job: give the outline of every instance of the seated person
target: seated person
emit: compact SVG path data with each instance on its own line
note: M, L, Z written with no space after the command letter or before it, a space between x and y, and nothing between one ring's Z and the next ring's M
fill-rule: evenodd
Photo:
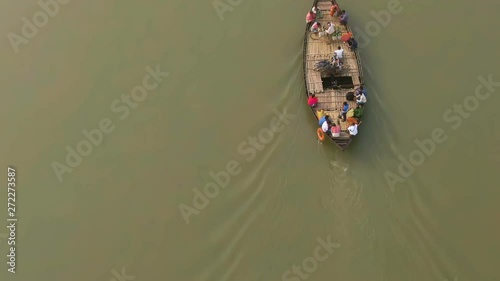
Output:
M324 122L328 122L326 121L330 122L329 116L327 115L324 116L319 119L319 126L322 126Z
M364 105L367 101L366 96L361 92L356 94L356 101L358 105Z
M315 21L316 17L316 14L311 11L310 10L306 16L306 23L309 24Z
M358 105L354 111L354 116L355 118L360 119L363 113L363 109L362 107Z
M348 117L347 119L347 123L349 124L354 124L352 123L357 124L359 123L357 118L353 117Z
M344 10L341 11L340 19L340 23L344 25L346 25L348 20L348 16L346 11Z
M333 1L332 0L332 5L330 9L330 16L333 17L338 15L339 9L338 5Z
M317 4L312 8L312 12L316 15L316 19L321 19L323 17L321 11L317 6Z
M316 23L315 21L313 25L312 25L310 30L315 33L319 32L321 28L321 24L320 23L316 21Z
M346 115L347 118L354 117L354 108L350 108Z
M334 23L330 22L328 22L327 25L326 35L327 37L327 43L329 44L333 43L333 37L335 33L336 32Z
M349 130L350 137L353 137L357 135L358 131L358 124L352 123L350 124L352 125L348 127L348 132Z
M355 93L362 93L366 96L365 97L367 96L366 91L363 86L359 86L359 87L355 89Z
M358 46L358 42L353 38L355 37L351 37L347 42L347 43L349 47L352 51L356 50Z
M311 12L312 11L314 14L318 14L317 13L319 9L317 6L317 4L315 4L312 8Z
M340 130L341 132L340 126L337 126L334 122L331 127L331 131L332 137L337 138L335 137L340 137Z
M327 118L327 121L323 122L321 126L323 132L328 134L329 135L330 122L329 122Z
M314 96L316 95L314 94L312 94L308 99L308 104L309 106L314 108L314 106L315 108L318 102L318 98Z

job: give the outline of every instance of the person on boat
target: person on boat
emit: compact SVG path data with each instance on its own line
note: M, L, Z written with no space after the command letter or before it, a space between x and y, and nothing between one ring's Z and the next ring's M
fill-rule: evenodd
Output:
M358 119L360 119L363 113L363 107L362 107L359 105L358 104L355 110L354 108L354 117Z
M363 93L365 96L365 97L367 96L366 91L363 87L364 86L359 86L359 87L355 89L355 94Z
M317 13L319 9L317 6L317 4L315 4L312 8L311 12L312 11L314 14L318 14Z
M321 127L323 132L327 134L328 135L330 135L329 129L330 127L330 122L328 118L327 118L325 122L322 123Z
M333 52L337 55L337 57L340 59L344 58L343 57L343 53L344 51L341 46L338 46L338 49Z
M328 22L327 25L326 35L327 37L327 44L332 44L333 42L333 37L336 31L334 23L330 22Z
M347 113L346 115L347 119L354 117L354 108L350 108Z
M316 94L312 94L308 99L308 105L313 108L316 107L316 106L318 102L318 98L314 95Z
M360 92L356 94L356 100L357 104L363 106L367 101L366 96L361 92Z
M306 23L309 24L313 23L314 22L316 18L316 14L311 11L310 10L306 16Z
M342 119L345 123L346 119L347 112L349 111L349 104L347 102L343 102L343 108L342 106L341 116L338 117L342 117Z
M321 24L319 22L315 21L313 25L311 27L311 32L312 32L316 33L320 31L321 27Z
M334 123L332 123L332 125L330 129L331 131L331 136L334 138L340 137L340 130L341 132L340 126L338 126Z
M322 126L324 122L326 122L328 119L328 115L325 115L320 118L318 124L319 122L319 126Z
M315 4L312 9L311 11L315 14L316 18L315 16L316 19L320 19L322 18L322 14L320 9L318 8L317 4Z
M341 49L343 48L339 46L334 52L334 53L338 55L337 56L339 59L339 63L343 63L344 61L343 56L344 58L344 49Z
M347 43L350 49L350 50L354 51L356 50L358 46L358 42L353 38L355 37L352 37L348 39Z
M336 53L334 53L332 59L331 58L332 63L337 69L341 70L341 66L339 58L338 58Z
M323 110L318 110L317 109L316 114L318 118L318 120L322 118L324 116L325 116L324 110L322 109Z
M358 124L354 123L351 123L351 124L348 128L349 133L351 138L357 135L358 131L357 126L358 128Z
M331 1L332 3L332 5L330 9L330 16L333 17L338 15L339 9L338 5L333 1Z
M344 10L342 10L340 17L340 22L341 24L346 25L348 20L348 16L346 11Z
M358 119L354 117L348 117L346 121L348 125L349 124L358 124Z

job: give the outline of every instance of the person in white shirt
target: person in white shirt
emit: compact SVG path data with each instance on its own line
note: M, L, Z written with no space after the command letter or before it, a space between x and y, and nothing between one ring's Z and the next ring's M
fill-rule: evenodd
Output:
M357 100L357 104L360 105L364 105L367 101L366 96L361 92L357 92L359 93L356 93Z
M333 42L333 38L335 31L335 26L332 22L328 22L327 27L326 33L327 37L327 44L332 44Z
M329 128L330 126L329 127L329 123L330 122L327 121L323 122L323 123L321 127L324 133L328 133Z
M349 130L350 137L353 137L357 135L358 131L357 129L358 125L359 124L352 123L351 126L348 127L348 132Z
M312 9L312 12L315 14L317 14L318 10L319 10L316 4Z
M342 62L343 56L343 52L344 50L339 46L337 50L334 51L338 58L339 58L340 62Z

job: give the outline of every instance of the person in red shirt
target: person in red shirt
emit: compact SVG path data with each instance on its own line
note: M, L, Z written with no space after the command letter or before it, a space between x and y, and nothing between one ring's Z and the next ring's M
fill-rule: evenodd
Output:
M314 96L316 95L314 94L312 94L308 99L308 104L309 106L314 108L314 106L315 108L318 102L318 98Z

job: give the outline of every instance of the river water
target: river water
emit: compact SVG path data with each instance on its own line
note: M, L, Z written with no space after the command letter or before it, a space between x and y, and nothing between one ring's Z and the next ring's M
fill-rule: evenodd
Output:
M441 2L432 0L391 2L385 0L341 2L359 39L364 36L361 52L368 95L368 110L358 138L345 153L328 142L319 145L315 137L316 123L306 104L302 67L304 18L311 1L150 1L91 1L58 4L45 24L22 39L23 16L33 23L33 16L42 9L36 1L2 3L2 96L0 153L4 170L10 164L17 170L16 274L0 271L1 280L81 281L230 280L461 281L500 281L499 169L500 163L499 82L498 3ZM0 232L0 262L8 262L7 228ZM2 191L2 206L6 207L7 191ZM138 101L129 99L132 89Z

